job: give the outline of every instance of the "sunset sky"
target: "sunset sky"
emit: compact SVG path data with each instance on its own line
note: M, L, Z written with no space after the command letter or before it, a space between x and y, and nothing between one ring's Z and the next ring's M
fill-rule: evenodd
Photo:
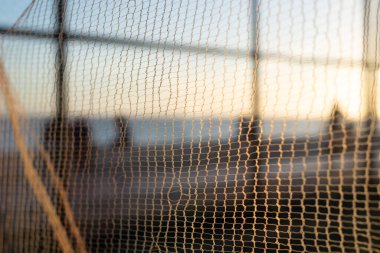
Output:
M363 72L361 64L363 45L363 22L364 6L362 1L305 0L301 1L260 1L258 17L258 50L260 57L257 74L259 109L252 109L253 75L254 63L248 52L253 44L252 9L248 1L161 1L101 1L91 5L72 1L68 2L66 17L66 28L69 32L121 38L155 44L159 43L159 47L137 47L129 44L117 45L76 40L68 42L66 77L69 93L69 113L73 115L98 116L112 116L116 114L125 114L131 117L233 117L257 111L265 118L314 119L326 117L330 112L334 103L338 102L346 115L352 118L363 116L366 101L364 97ZM19 102L27 114L45 115L55 111L54 82L54 61L56 46L54 40L28 39L18 37L4 36L2 55ZM16 27L52 31L54 24L51 1L37 0L35 5ZM15 13L21 13L29 1L22 1L16 6L9 5L9 15L0 15L0 24L11 25L15 20ZM223 55L204 52L204 48L217 48L236 51L236 55ZM167 45L174 45L179 48L200 47L199 51L165 49ZM159 14L155 15L154 9L159 9Z

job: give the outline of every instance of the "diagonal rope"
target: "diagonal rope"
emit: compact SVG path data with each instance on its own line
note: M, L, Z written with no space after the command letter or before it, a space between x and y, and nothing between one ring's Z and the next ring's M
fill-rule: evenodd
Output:
M87 252L85 242L80 233L79 229L76 224L74 215L70 205L67 192L65 189L61 179L60 179L55 170L49 154L39 142L38 144L43 160L45 161L53 183L58 192L61 201L62 201L65 214L65 218L67 219L69 227L73 235L76 240L78 249L79 252L83 253Z
M2 91L4 95L6 107L8 108L10 121L12 126L15 142L20 153L23 164L24 174L28 181L37 200L42 207L54 232L63 252L66 253L70 253L74 252L73 248L69 239L67 233L58 216L52 202L46 189L34 166L30 155L23 139L19 124L19 115L16 108L14 99L13 99L9 85L9 81L6 75L3 64L0 61L0 83Z

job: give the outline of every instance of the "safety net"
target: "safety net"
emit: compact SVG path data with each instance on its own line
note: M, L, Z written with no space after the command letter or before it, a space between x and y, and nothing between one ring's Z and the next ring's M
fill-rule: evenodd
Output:
M380 252L380 137L376 111L380 106L377 100L380 57L380 0L237 0L78 0L32 0L16 3L5 1L0 10L0 252L285 252Z

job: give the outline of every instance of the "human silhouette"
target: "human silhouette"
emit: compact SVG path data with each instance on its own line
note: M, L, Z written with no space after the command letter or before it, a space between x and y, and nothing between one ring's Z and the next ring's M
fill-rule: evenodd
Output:
M90 160L91 150L91 135L90 128L86 119L78 118L73 121L70 129L72 132L72 137L69 137L72 151L73 156L72 157L74 162L76 163L77 169L83 170L88 168Z
M330 117L329 125L327 130L329 134L329 139L332 149L332 153L339 153L343 152L344 148L348 148L352 146L353 138L353 125L348 123L340 109L339 105L336 102L333 107L331 112Z
M66 185L66 179L69 168L80 169L86 169L88 168L91 151L90 129L86 120L82 119L68 120L70 119L58 117L50 120L46 123L43 136L44 147L48 152L55 168L63 183Z
M128 148L130 144L130 140L128 124L128 120L123 116L118 116L120 117L115 117L114 121L115 125L116 133L115 138L113 142L113 146L116 148Z
M68 139L67 120L60 117L56 117L49 120L45 125L43 135L43 141L45 149L47 150L49 154L57 173L61 178L66 185L66 181L65 164L63 158L67 152L68 143Z

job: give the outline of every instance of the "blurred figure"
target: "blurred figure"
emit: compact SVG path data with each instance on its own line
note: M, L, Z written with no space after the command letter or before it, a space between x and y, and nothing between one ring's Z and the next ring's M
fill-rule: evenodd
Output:
M76 164L77 169L88 169L91 156L91 135L90 128L87 121L88 120L76 118L72 123L72 129L70 129L72 132L72 137L69 138L71 142L71 149L73 156L72 155L73 160Z
M242 142L244 143L249 141L248 139L248 135L251 130L250 126L251 124L251 122L249 118L245 117L240 117L239 122L239 124L238 129L239 127L238 141Z
M69 168L81 169L81 170L89 168L89 162L91 151L90 129L86 120L84 119L79 119L71 120L59 118L53 118L45 124L44 133L44 147L49 152L51 159L58 174L66 186L66 179Z
M44 140L43 140L45 149L49 154L55 170L62 182L64 187L68 192L70 191L74 192L78 190L73 188L69 183L84 177L78 175L78 173L82 173L90 168L91 148L90 129L86 120L84 119L80 119L70 120L66 118L53 118L46 123L43 135ZM61 201L57 193L51 192L59 215L63 224L66 224L65 212Z
M130 140L128 124L128 120L123 116L118 116L120 117L115 117L114 122L115 124L116 134L115 138L113 142L113 147L118 148L123 148L121 149L128 148L130 144Z
M344 128L343 123L343 115L341 112L338 104L334 104L330 117L330 120L328 129L330 141L332 149L332 153L341 153L343 149Z
M354 138L352 133L353 129L352 124L348 124L345 119L340 109L338 104L336 103L333 107L330 117L329 125L327 130L329 134L330 146L334 154L343 152L344 148L348 149L349 147L353 145Z
M49 153L51 161L53 162L54 167L66 186L65 173L64 171L65 163L62 157L66 157L67 149L69 141L68 140L68 136L67 121L60 117L56 117L50 119L45 125L43 135L43 141L45 150Z
M239 123L239 128L238 141L243 149L246 148L248 149L247 152L249 154L248 161L248 166L253 167L257 167L258 170L259 162L259 144L261 131L260 126L260 121L256 119L252 118L245 117L241 117Z

